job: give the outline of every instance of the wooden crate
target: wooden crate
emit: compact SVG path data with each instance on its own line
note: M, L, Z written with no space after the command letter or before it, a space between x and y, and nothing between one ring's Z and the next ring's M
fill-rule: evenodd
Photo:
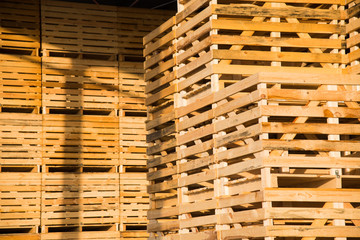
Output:
M1 141L0 154L0 166L11 165L16 166L26 165L28 166L41 165L42 149L42 120L41 115L34 114L12 113L0 113L0 137Z
M44 115L43 130L44 128L44 137L43 164L51 166L65 165L80 166L103 166L114 167L119 165L119 117L99 116L63 115Z
M197 88L202 85L205 78L210 83L210 76L216 74L219 79L220 87L260 71L277 72L282 71L308 73L341 73L343 68L349 63L345 53L344 42L346 33L345 21L347 13L341 4L334 6L327 4L322 4L320 9L316 9L316 4L270 3L266 1L258 1L249 3L224 4L220 2L216 4L209 1L190 1L182 12L178 13L176 17L176 26L175 34L177 39L176 44L178 54L176 59L178 67L177 77L187 79L179 83L179 92L188 87Z
M147 145L146 141L146 137L145 122L146 118L142 117L120 117L120 158L121 172L126 172L126 169L141 169L145 170L146 162L147 161L146 150Z
M49 233L47 239L51 239L50 236L54 233L71 232L70 236L80 232L80 233L96 231L98 235L102 231L109 231L112 237L116 235L117 225L119 222L119 173L103 172L102 168L84 168L83 172L70 172L71 168L58 168L47 173L43 173L42 180L42 224L43 232Z
M41 190L41 175L38 168L33 166L18 168L10 166L2 166L0 174L0 239L24 239L25 236L31 239L39 239L38 228L40 225Z
M67 110L87 111L91 114L102 115L114 115L118 108L119 90L118 65L118 61L94 60L69 58L55 57L43 57L42 72L42 86L43 90L42 101L42 105L47 113L54 111L55 113L62 109Z
M147 211L149 208L149 197L146 191L147 182L146 177L146 173L132 172L128 172L124 173L120 173L120 191L121 189L120 198L120 232L125 233L128 231L133 231L137 230L136 232L146 231L147 217ZM144 236L142 233L142 237Z
M0 54L0 76L1 96L0 100L2 112L11 111L23 112L34 111L39 112L41 104L41 61L40 57L22 55Z
M112 6L89 4L72 3L59 1L47 0L42 0L42 49L48 56L52 53L63 52L102 54L117 54L117 37L116 33L117 27L117 14L116 7Z
M0 47L4 53L5 52L38 56L40 45L40 19L39 0L4 0L0 2L0 19L1 23L0 30Z
M120 93L119 102L120 116L136 116L136 115L146 117L145 94L145 86L143 65L142 63L121 61L119 64L119 83Z

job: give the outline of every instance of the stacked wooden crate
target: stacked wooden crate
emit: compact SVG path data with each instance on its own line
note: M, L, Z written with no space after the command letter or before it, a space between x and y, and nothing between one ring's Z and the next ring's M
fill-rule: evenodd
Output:
M41 104L41 74L40 59L38 56L40 45L40 27L39 4L39 0L25 1L22 0L10 1L5 0L0 2L0 19L1 23L0 30L0 47L1 51L0 62L1 83L0 98L1 102L0 105L1 111L7 112L11 111L20 112L38 111Z
M42 136L41 115L38 115L41 104L41 69L39 53L40 43L40 27L39 0L24 1L20 0L10 1L5 0L0 2L0 109L0 239L23 239L39 239L39 229L41 218L40 214L41 206L41 156Z
M121 236L118 231L119 217L119 198L120 194L118 170L119 162L119 122L116 114L118 109L119 89L116 26L117 14L116 7L85 4L79 4L57 1L43 0L42 5L42 88L43 92L42 99L44 139L43 157L42 200L42 239L117 239Z
M146 164L147 160L146 151L146 134L145 125L146 117L145 94L145 87L143 61L143 49L142 38L147 34L160 25L174 13L161 10L133 9L119 7L118 10L118 34L120 94L119 102L120 138L120 207L121 211L120 228L122 239L147 239L148 235L146 231L147 219L146 215L149 208L149 199L146 189L147 182L146 177Z
M359 217L360 192L359 179L359 91L360 77L346 73L356 73L357 31L360 25L356 19L352 19L352 28L347 22L348 17L356 18L359 10L355 2L349 8L339 1L217 1L180 1L180 12L144 38L146 62L147 100L149 118L147 123L149 148L148 174L151 211L148 212L150 239L309 239L322 238L331 239L360 238ZM345 47L346 42L353 47L349 52ZM346 39L348 32L352 38Z
M26 237L48 239L144 239L148 236L146 232L148 201L146 190L146 134L145 125L146 115L143 68L142 38L174 13L160 10L148 10L91 4L84 4L50 0L34 1L21 0L11 1L0 1L1 36L0 57L1 110L0 121L1 154L0 159L0 202L0 238L22 239Z
M25 113L14 113L2 112L0 115L0 138L1 142L0 147L0 207L0 238L22 239L26 238L35 239L39 239L39 235L41 200L41 175L40 171L41 161L42 132L41 119L41 115Z

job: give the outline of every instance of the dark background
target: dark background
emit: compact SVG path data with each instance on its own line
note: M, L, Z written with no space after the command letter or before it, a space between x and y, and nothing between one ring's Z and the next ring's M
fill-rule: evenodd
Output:
M61 0L64 1L72 2L87 3L94 4L107 5L111 5L129 7L143 8L154 9L165 9L172 10L176 11L177 7L177 1L175 0Z

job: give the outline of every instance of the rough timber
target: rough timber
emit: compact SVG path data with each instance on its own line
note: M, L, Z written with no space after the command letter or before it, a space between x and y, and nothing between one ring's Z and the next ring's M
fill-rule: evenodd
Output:
M254 239L273 240L358 239L360 235L360 175L359 140L360 98L359 55L359 1L342 1L314 0L250 1L193 0L179 2L179 13L144 38L145 72L148 113L147 129L148 153L148 171L150 206L148 214L150 239L182 240L187 239Z

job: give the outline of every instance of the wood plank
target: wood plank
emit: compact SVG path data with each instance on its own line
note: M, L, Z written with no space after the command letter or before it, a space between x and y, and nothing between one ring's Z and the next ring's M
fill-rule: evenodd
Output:
M272 31L285 32L310 33L339 34L343 34L346 32L343 26L319 24L305 23L280 23L264 22L260 23L254 22L248 22L242 21L240 22L236 20L229 20L218 19L210 21L212 22L212 28L217 29L231 30L252 31L269 31L270 28Z
M303 7L296 7L288 6L285 8L277 8L252 5L248 5L236 4L226 5L218 4L216 5L212 5L212 10L213 14L223 15L228 16L234 16L269 17L274 17L285 18L289 17L300 18L308 17L306 18L319 19L343 20L347 19L347 14L345 11L337 10L318 9L314 9Z

